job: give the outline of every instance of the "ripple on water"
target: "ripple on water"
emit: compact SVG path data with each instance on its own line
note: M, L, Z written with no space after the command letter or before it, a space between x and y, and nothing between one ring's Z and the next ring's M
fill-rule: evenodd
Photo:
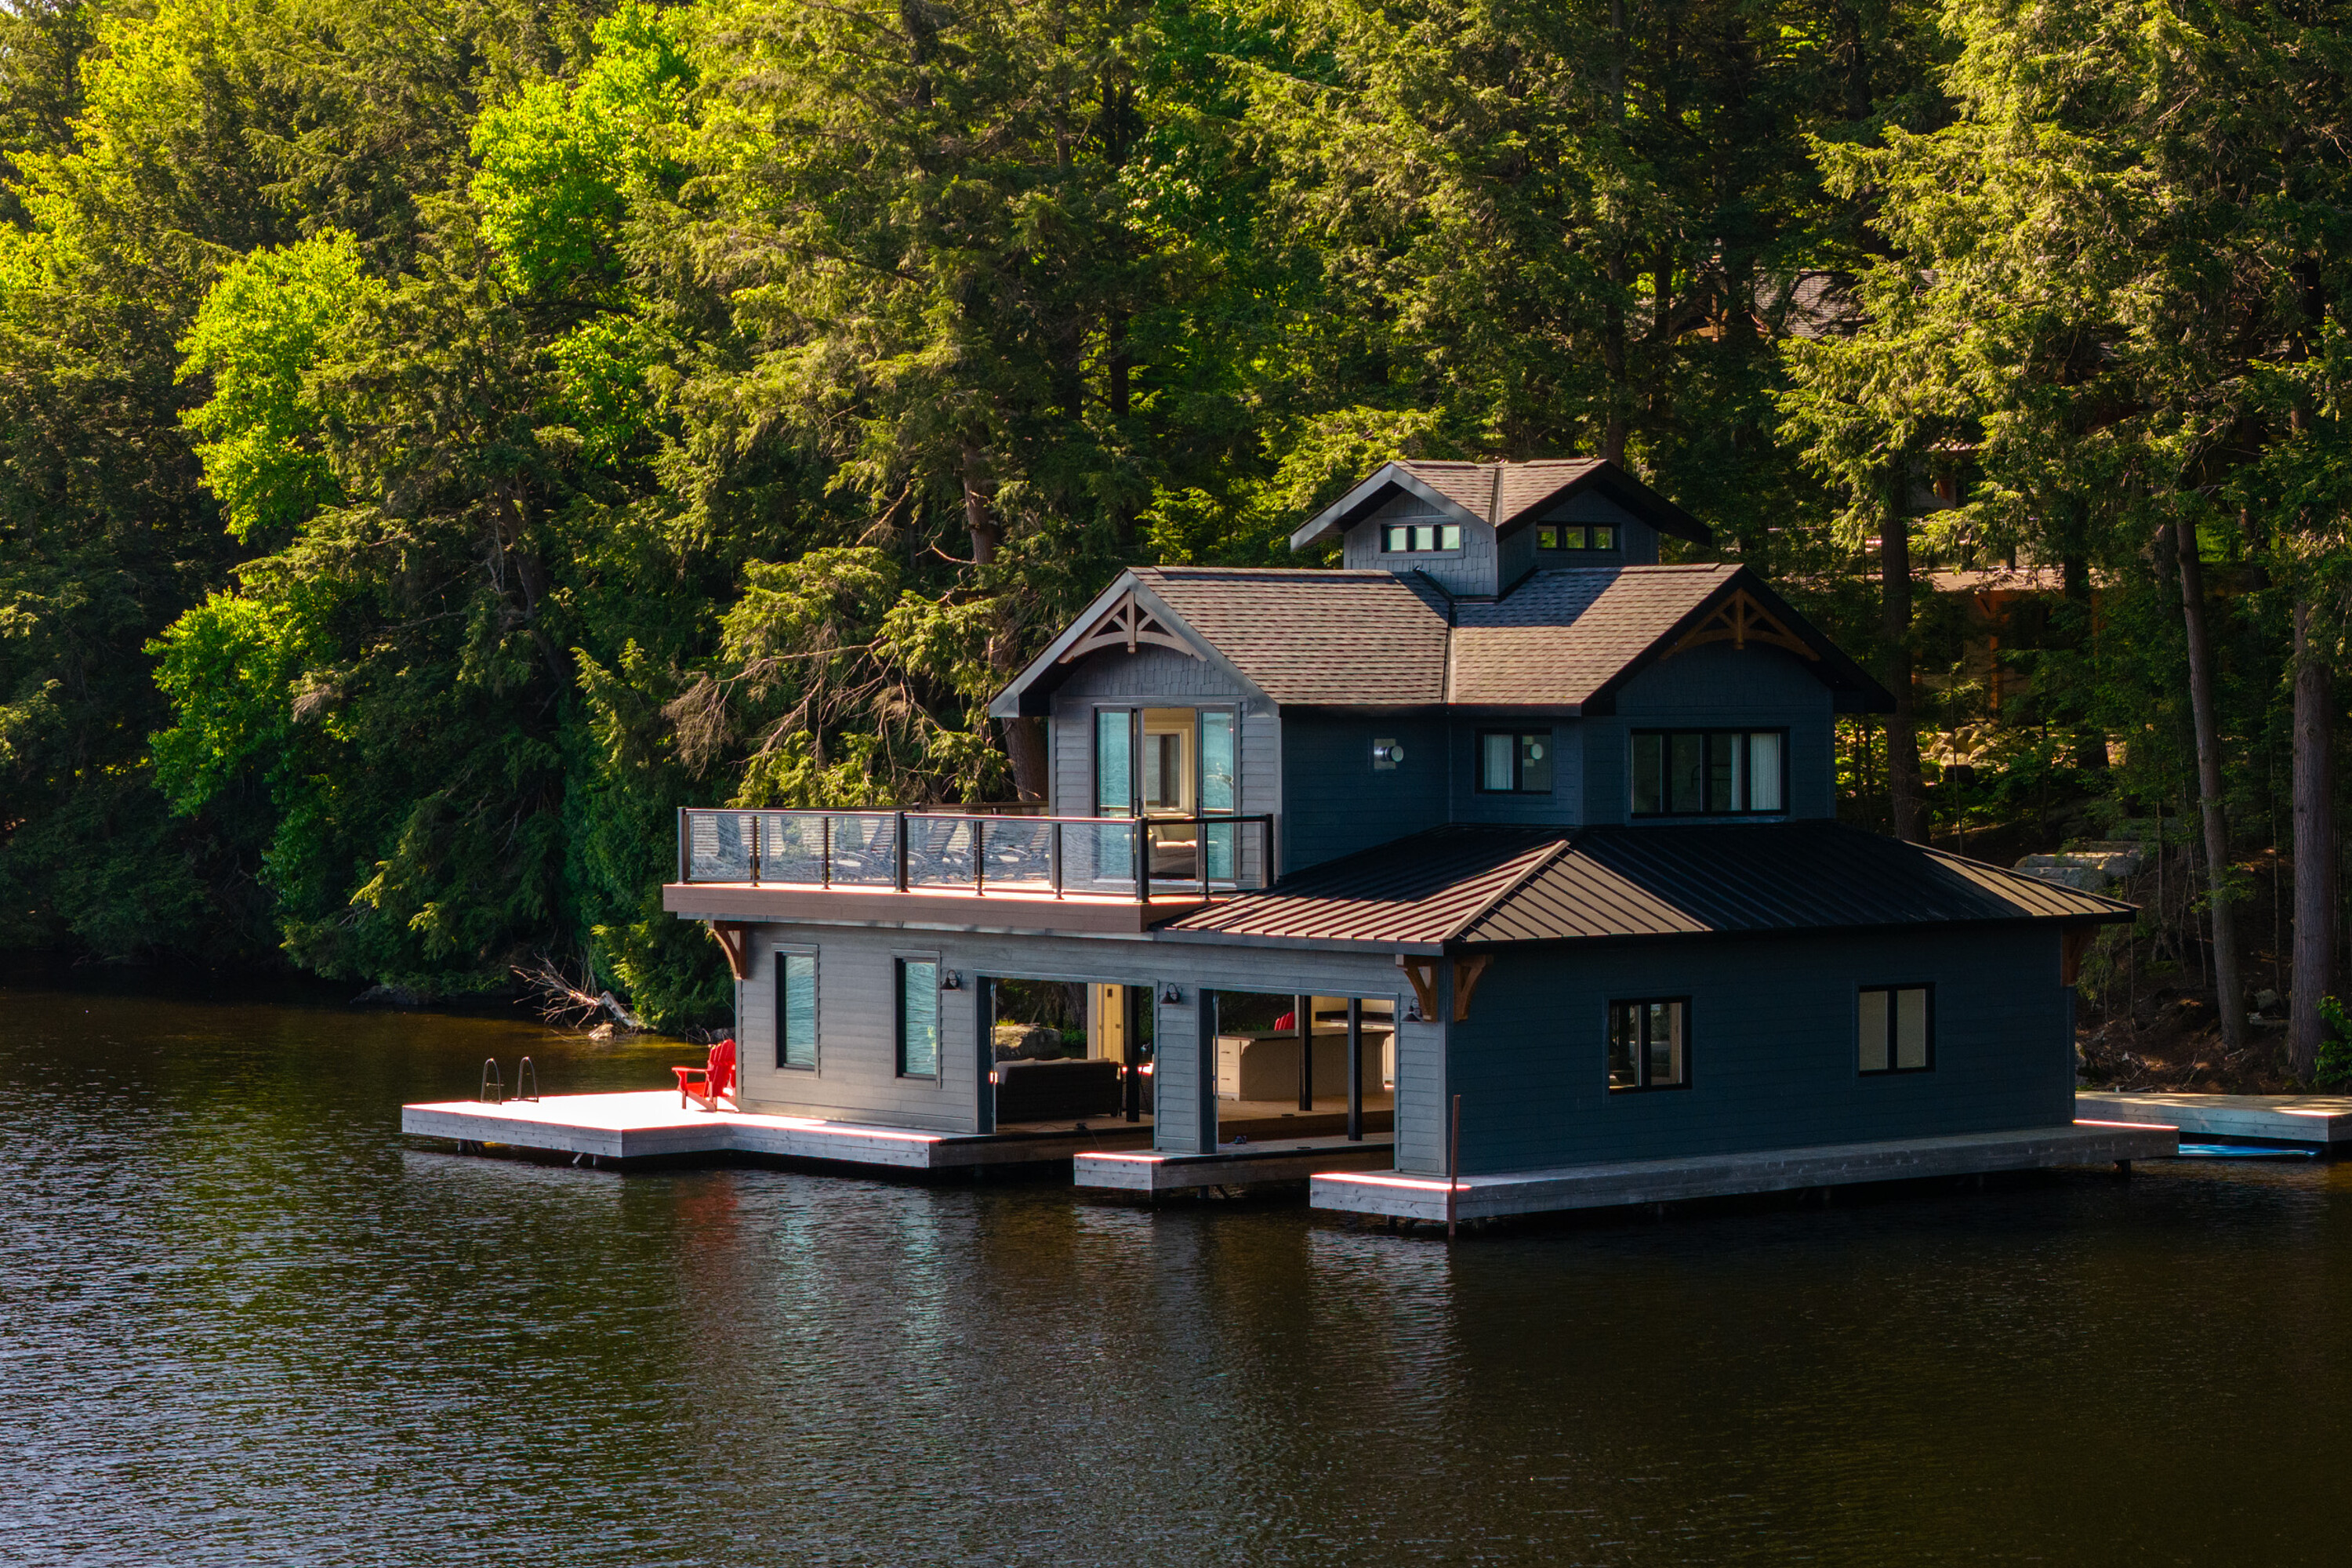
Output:
M1537 1563L2323 1562L2336 1552L2352 1348L2352 1167L2158 1167L2129 1184L2071 1178L1998 1191L1578 1226L1443 1245L1328 1226L1276 1205L1143 1210L1081 1205L1051 1182L931 1187L764 1170L614 1173L464 1158L403 1142L397 1104L470 1092L483 1056L533 1054L550 1089L639 1086L657 1079L666 1047L616 1049L486 1020L15 991L0 1050L0 1406L7 1435L0 1559L14 1563Z

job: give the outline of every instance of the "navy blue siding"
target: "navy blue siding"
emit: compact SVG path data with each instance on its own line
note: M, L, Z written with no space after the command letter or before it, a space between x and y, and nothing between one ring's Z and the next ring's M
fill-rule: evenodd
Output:
M1284 814L1280 830L1283 869L1295 870L1433 826L1447 821L1449 783L1445 724L1441 721L1420 718L1337 718L1291 712L1283 715L1281 742ZM1404 761L1392 770L1374 770L1370 751L1375 739L1393 739L1404 748Z
M2057 932L2021 928L1666 942L1498 955L1478 986L1470 1019L1448 1026L1448 1087L1463 1096L1463 1170L1486 1172L2068 1124L2074 1117L2074 1053L2068 991L2059 984ZM1689 996L1691 1088L1612 1095L1606 1086L1606 1007L1612 1000ZM1865 1078L1857 1073L1856 1010L1860 986L1926 982L1935 984L1933 1071Z
M1703 645L1649 666L1619 689L1615 719L1588 721L1590 731L1614 725L1615 776L1604 804L1600 771L1609 746L1588 734L1585 763L1594 784L1586 821L1624 821L1625 733L1635 729L1685 726L1696 728L1787 728L1790 816L1800 817L1834 816L1834 717L1832 695L1800 658L1778 648L1756 644L1740 650L1721 643Z
M1507 718L1490 721L1459 720L1453 725L1449 752L1451 763L1452 820L1462 822L1572 826L1581 822L1584 774L1580 721ZM1486 794L1478 790L1478 736L1489 730L1520 733L1540 730L1551 734L1550 753L1554 761L1554 786L1546 794Z

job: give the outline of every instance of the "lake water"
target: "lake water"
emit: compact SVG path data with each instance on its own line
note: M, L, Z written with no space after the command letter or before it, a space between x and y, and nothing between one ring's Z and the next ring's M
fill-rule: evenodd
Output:
M2352 1165L2158 1165L2126 1182L2088 1174L1976 1192L1582 1226L1440 1243L1312 1221L1300 1207L1255 1204L1140 1210L1082 1203L1055 1183L929 1186L748 1168L626 1174L460 1157L405 1142L395 1130L403 1100L470 1096L484 1056L534 1055L548 1091L657 1085L681 1047L605 1046L484 1019L13 989L0 1002L0 1563L47 1563L1087 1564L2321 1563L2352 1556Z

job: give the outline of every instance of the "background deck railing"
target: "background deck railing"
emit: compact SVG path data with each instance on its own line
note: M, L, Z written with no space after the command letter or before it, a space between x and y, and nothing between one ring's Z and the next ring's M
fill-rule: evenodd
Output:
M681 808L678 820L680 882L765 886L1074 895L1149 900L1156 894L1202 898L1264 888L1269 879L1272 819L1265 816L1076 817L1003 815L991 811L852 811Z

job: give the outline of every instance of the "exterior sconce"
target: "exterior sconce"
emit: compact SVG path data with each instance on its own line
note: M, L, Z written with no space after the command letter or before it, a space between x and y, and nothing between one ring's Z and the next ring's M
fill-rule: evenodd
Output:
M1160 987L1159 999L1160 1003L1173 1005L1181 1005L1183 998L1181 987L1173 983L1165 983Z
M1374 771L1391 771L1403 760L1404 751L1401 744L1391 737L1373 740L1371 754Z
M953 970L944 969L940 972L940 989L946 992L960 991L962 987L962 978L960 973Z

